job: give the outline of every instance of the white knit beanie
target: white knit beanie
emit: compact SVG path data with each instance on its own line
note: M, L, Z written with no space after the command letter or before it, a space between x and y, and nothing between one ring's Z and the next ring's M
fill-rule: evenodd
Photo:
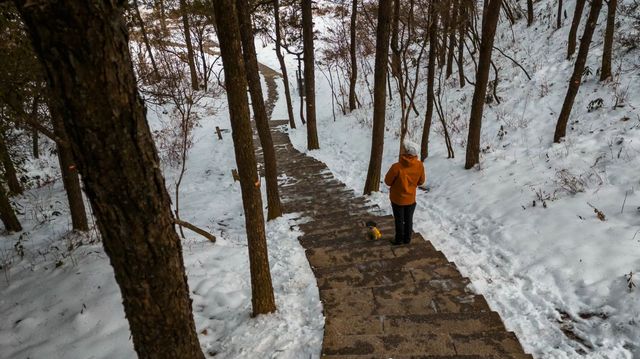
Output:
M405 153L414 156L418 156L420 152L420 146L417 144L409 140L405 139L403 142L403 146L405 150Z

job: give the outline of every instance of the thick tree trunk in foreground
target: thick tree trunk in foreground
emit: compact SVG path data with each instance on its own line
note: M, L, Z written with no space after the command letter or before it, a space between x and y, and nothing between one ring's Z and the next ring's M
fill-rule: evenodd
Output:
M554 136L554 142L559 143L562 138L566 136L566 128L573 105L581 83L581 80L587 60L589 49L602 5L602 0L592 0L591 8L581 41L580 46L573 73L570 80L567 92L557 124Z
M5 228L8 232L18 232L23 230L20 223L11 204L3 186L0 183L0 219L3 223Z
M17 176L17 172L14 165L10 155L8 146L6 142L4 133L0 133L0 159L3 163L5 179L9 188L10 195L22 194L23 190L22 186Z
M601 71L600 76L600 81L606 80L612 76L612 49L614 37L615 25L615 21L617 6L617 0L609 0L608 5L607 22L606 26L604 43L602 59Z
M275 47L276 55L278 59L281 69L285 93L285 96L290 127L293 129L296 128L295 122L291 95L286 64L282 53L281 46L281 30L280 26L279 5L279 0L273 0L274 9L275 31L276 40L275 43Z
M421 145L421 153L420 157L423 162L428 157L429 137L433 114L435 93L434 95L435 74L437 57L436 51L437 37L437 13L435 8L431 5L429 36L429 41L430 43L428 61L427 86L427 106L423 130Z
M473 168L479 162L480 144L480 140L483 110L485 102L493 45L502 2L502 0L487 0L488 2L483 15L482 30L478 69L476 74L476 78L474 94L472 101L466 156L465 169Z
M378 7L378 12L374 77L374 102L373 125L371 151L366 182L365 181L364 194L368 194L379 191L379 187L381 175L381 169L384 140L384 136L386 105L386 86L389 45L390 17L393 0L380 0Z
M215 13L224 15L215 17L218 24L218 35L223 63L236 161L239 172L248 242L251 278L253 315L269 313L276 310L268 258L261 195L252 138L252 132L249 116L249 107L246 94L247 83L241 48L240 30L236 8L233 0L214 0Z
M190 71L191 82L193 90L198 90L199 88L197 71L195 63L195 57L192 44L191 37L189 21L188 16L188 10L186 4L186 0L180 0L180 11L182 17L183 29L187 51L188 63Z
M355 110L357 106L356 101L356 97L355 90L356 86L358 69L357 68L356 48L357 16L357 0L352 0L352 6L350 24L350 63L349 94L349 107L350 111Z
M307 141L309 150L319 149L319 145L316 121L315 94L314 48L313 31L312 6L312 0L302 0L303 45L304 57L304 76L306 103L307 129Z
M575 9L569 34L568 45L567 60L569 60L575 51L577 41L576 40L577 33L578 29L581 19L586 0L577 0Z
M276 157L266 112L260 80L258 64L255 49L253 31L247 0L236 0L240 28L244 62L246 75L251 97L251 103L264 157L267 192L268 212L268 220L274 219L282 215L282 206L279 196L277 166Z
M82 192L78 171L73 158L73 154L70 147L61 145L60 143L56 143L59 163L61 171L63 183L67 196L72 222L72 229L79 231L88 231L89 227ZM61 139L68 145L70 141L64 128L64 122L61 117L63 111L55 108L53 103L50 103L49 108L55 136Z
M34 47L42 63L55 101L59 101L64 112L62 117L72 150L85 183L86 193L91 203L106 252L110 259L121 294L135 349L139 358L204 358L199 344L191 311L191 302L183 263L181 243L174 229L170 202L149 128L145 118L145 109L137 91L128 45L127 32L120 6L108 1L40 1L36 7L26 0L14 0L31 34Z

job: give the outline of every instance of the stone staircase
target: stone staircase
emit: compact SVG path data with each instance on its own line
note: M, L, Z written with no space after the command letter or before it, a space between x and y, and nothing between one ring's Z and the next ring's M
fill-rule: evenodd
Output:
M335 179L324 163L303 154L293 147L286 132L287 120L270 121L280 176L280 192L285 211L298 213L311 220L299 226L304 235L299 238L316 277L326 320L322 352L324 358L533 358L524 352L515 334L506 330L499 315L491 310L483 297L472 292L467 287L470 281L461 275L454 264L419 234L415 234L410 245L390 246L394 233L393 216L379 215L380 209ZM374 242L366 238L365 221L375 221L384 237ZM258 160L262 161L259 139L255 136Z

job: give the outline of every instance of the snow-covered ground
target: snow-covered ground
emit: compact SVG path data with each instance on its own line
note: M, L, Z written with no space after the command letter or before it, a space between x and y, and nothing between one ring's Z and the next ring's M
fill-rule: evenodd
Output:
M426 161L428 192L419 192L415 223L416 228L472 279L474 289L485 296L493 309L500 313L508 329L516 332L526 350L539 358L640 358L640 289L628 290L628 273L640 271L640 199L638 170L640 163L640 55L638 49L626 53L616 45L614 56L614 82L600 83L596 74L601 61L606 5L602 11L587 64L594 73L586 76L574 105L566 142L553 145L553 133L574 63L565 59L570 18L559 31L554 29L555 18L550 16L558 1L546 0L536 3L536 24L528 29L524 18L511 29L506 21L500 24L496 46L522 64L533 78L529 81L518 67L494 50L493 58L500 70L498 93L502 103L486 106L483 121L481 166L477 169L463 170L468 120L473 92L472 85L459 90L455 79L443 81L442 106L452 133L456 159L448 159L440 124L435 116L431 136L430 156ZM364 186L371 143L371 104L333 121L329 85L322 75L316 73L320 149L309 154L327 163L336 176L359 192ZM388 103L383 168L385 172L397 158L400 108L397 102ZM410 137L420 143L426 98L423 87L418 92L420 117L410 117ZM306 128L291 132L294 145L302 151L306 148ZM629 20L620 15L617 36L628 35L631 30ZM382 185L381 193L374 194L371 199L388 208L387 189ZM601 97L605 106L590 113L587 108L590 102ZM625 92L625 107L613 109L615 96ZM317 28L331 26L329 17L317 20ZM465 68L468 78L474 79L473 64L469 62ZM572 14L575 1L564 1L567 13ZM601 222L591 206L603 212L607 219ZM361 83L361 99L370 99ZM634 275L632 281L640 285L640 275ZM269 62L268 54L261 54L261 61Z
M247 244L239 183L233 181L231 170L236 168L227 107L225 95L214 99L205 97L198 111L201 119L194 131L194 145L189 154L186 174L180 189L180 218L206 229L218 238L215 244L185 229L183 252L196 325L201 345L207 357L226 358L314 358L319 356L322 341L324 318L315 279L297 238L301 234L294 229L298 215L292 214L268 223L266 228L270 263L277 308L277 313L251 318L251 292ZM16 200L22 210L19 218L25 228L22 233L3 236L0 241L0 318L0 357L13 359L136 358L124 313L121 295L108 259L95 231L85 236L68 235L70 223L64 190L60 179L48 185L30 190ZM169 120L170 107L155 107L149 103L148 120L153 130L160 130ZM37 161L28 173L59 177L56 157ZM165 165L164 171L169 193L173 196L178 169ZM216 139L216 125L223 129L223 140Z

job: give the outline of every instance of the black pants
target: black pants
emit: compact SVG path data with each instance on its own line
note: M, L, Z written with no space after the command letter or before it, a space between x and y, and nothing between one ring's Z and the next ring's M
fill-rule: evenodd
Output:
M413 215L416 207L416 203L409 205L404 206L398 205L392 203L392 206L395 223L396 232L395 239L395 243L410 243L413 230Z

